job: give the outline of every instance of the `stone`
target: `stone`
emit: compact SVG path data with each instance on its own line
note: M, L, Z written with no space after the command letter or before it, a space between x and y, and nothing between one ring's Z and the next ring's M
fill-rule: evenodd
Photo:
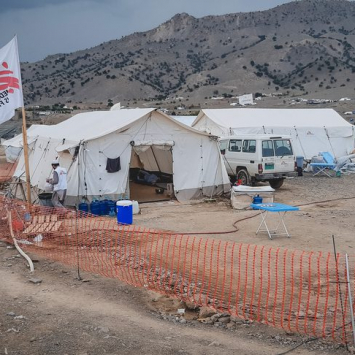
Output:
M15 316L14 319L27 319L22 315L18 315L20 316Z
M218 322L223 323L221 324L226 324L230 322L230 317L228 316L224 317L219 318Z
M187 323L186 319L182 318L180 321L181 324L186 324Z
M42 283L42 279L36 278L32 278L28 280L30 281L29 282L33 283L34 284L38 284Z
M298 314L295 312L296 317L298 315L299 318L301 318L305 317L305 312L301 311L299 311Z
M222 314L218 313L214 314L212 317L211 315L211 319L214 321L217 321L221 316L222 318Z
M214 321L210 320L212 319L208 317L206 318L202 318L196 319L200 322L206 324L213 325L214 323Z
M213 309L209 307L204 306L200 308L199 314L199 318L207 318L212 316L216 314L217 313L216 310Z
M17 315L13 312L10 312L6 314L9 316L14 317Z
M185 304L186 308L190 310L196 310L194 309L198 308L198 304L197 306L195 303L188 301L186 301Z
M207 345L210 346L216 346L216 347L220 346L220 343L216 342L218 341L214 341L209 344Z
M235 329L236 327L235 323L231 322L229 322L226 326L227 329Z
M110 331L108 327L104 327L100 326L99 328L98 326L98 331L104 333L109 333L109 331Z
M6 331L8 333L12 332L19 333L19 330L14 328L11 328Z

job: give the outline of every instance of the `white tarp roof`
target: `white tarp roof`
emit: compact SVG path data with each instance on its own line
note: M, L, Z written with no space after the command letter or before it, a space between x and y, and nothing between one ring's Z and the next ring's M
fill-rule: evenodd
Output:
M114 111L99 111L79 114L55 126L33 126L28 131L30 145L29 154L31 181L32 185L44 189L45 180L51 174L51 161L59 155L60 164L68 170L68 186L67 197L77 201L77 195L91 197L108 196L116 198L127 192L130 167L132 160L132 149L138 154L144 168L151 172L157 169L162 172L173 173L174 192L179 200L187 200L228 191L230 187L228 178L215 137L187 126L154 109L123 109ZM117 172L109 174L106 170L107 158L115 159L120 157L121 169ZM7 147L22 147L22 134L3 143ZM24 159L22 150L15 175L24 179Z
M315 126L320 127L346 127L351 129L352 126L346 121L333 109L270 109L248 108L238 108L234 109L202 109L192 125L193 128L205 114L207 116L220 126L229 128L246 127L259 127L261 126L284 127L288 126L305 127Z
M272 109L238 108L234 109L202 109L191 127L219 136L225 136L239 134L279 134L290 135L293 140L294 150L296 154L309 159L323 151L328 151L336 157L348 155L354 148L354 127L346 121L333 109Z

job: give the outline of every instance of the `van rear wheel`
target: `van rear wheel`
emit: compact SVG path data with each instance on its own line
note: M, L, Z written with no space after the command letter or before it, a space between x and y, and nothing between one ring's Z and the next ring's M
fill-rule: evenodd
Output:
M237 172L237 180L240 180L242 185L249 185L250 183L250 177L246 169L242 169Z
M273 180L270 180L269 183L272 188L277 189L278 189L283 185L284 179L277 179Z

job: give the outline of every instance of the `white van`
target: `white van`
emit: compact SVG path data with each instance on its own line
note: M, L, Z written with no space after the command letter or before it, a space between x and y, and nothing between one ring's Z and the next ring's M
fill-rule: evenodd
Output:
M242 185L253 185L258 181L268 181L271 187L276 189L281 187L285 178L292 176L296 176L297 167L290 136L280 136L265 134L263 135L239 135L220 138L220 148L229 175L241 181Z

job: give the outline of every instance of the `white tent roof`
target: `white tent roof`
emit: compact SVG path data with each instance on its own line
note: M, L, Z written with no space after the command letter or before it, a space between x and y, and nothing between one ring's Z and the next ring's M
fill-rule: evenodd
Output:
M227 136L239 134L283 134L292 136L295 153L309 159L323 151L329 151L336 157L347 155L354 149L354 127L346 121L333 109L272 109L239 108L235 109L209 109L201 110L195 121L193 122L192 127L219 136Z
M331 109L266 109L244 108L238 108L236 109L207 109L201 110L194 122L192 123L192 127L197 124L204 115L208 116L212 120L218 125L226 128L247 127L262 127L260 126L285 127L293 126L300 127L310 127L314 126L327 127L338 127L342 126L347 127L351 126L348 122L343 119L335 110Z
M180 201L227 192L230 187L229 181L215 137L182 124L156 109L127 109L123 110L90 112L76 115L62 123L52 126L34 125L28 131L28 140L31 144L29 152L32 185L44 189L45 179L51 174L51 161L59 156L60 164L68 170L68 186L67 197L77 202L78 196L113 196L119 198L129 192L129 173L131 167L143 167L149 171L159 171L173 175L175 193ZM114 173L107 173L106 166L108 158L115 159L120 158L121 169ZM15 175L24 178L24 152L20 150L19 160ZM22 134L3 143L7 147L22 147ZM132 155L140 162L139 166L131 165ZM70 149L78 146L80 149Z
M68 140L74 143L78 143L83 140L87 141L93 139L103 136L115 131L125 128L135 121L156 110L153 107L148 109L133 109L109 111L99 111L80 113L56 125L32 125L27 131L30 143L39 136L63 140ZM22 135L20 135L3 143L6 145L10 145L16 147L22 146Z
M125 128L137 120L148 114L156 110L153 108L149 108L147 109L132 109L108 111L97 111L78 114L63 122L54 126L53 133L59 138L64 138L75 141L85 140L89 140L104 136L115 131Z
M29 144L39 136L69 141L75 144L81 141L87 141L104 136L110 133L127 128L135 121L157 110L154 108L148 108L146 109L125 109L109 111L99 111L80 113L56 125L32 125L28 130ZM17 147L22 147L22 135L19 135L5 142L6 145ZM187 126L181 122L176 120L174 121L186 129L191 130L198 134L206 135L207 134ZM160 113L171 119L171 117L161 112Z

